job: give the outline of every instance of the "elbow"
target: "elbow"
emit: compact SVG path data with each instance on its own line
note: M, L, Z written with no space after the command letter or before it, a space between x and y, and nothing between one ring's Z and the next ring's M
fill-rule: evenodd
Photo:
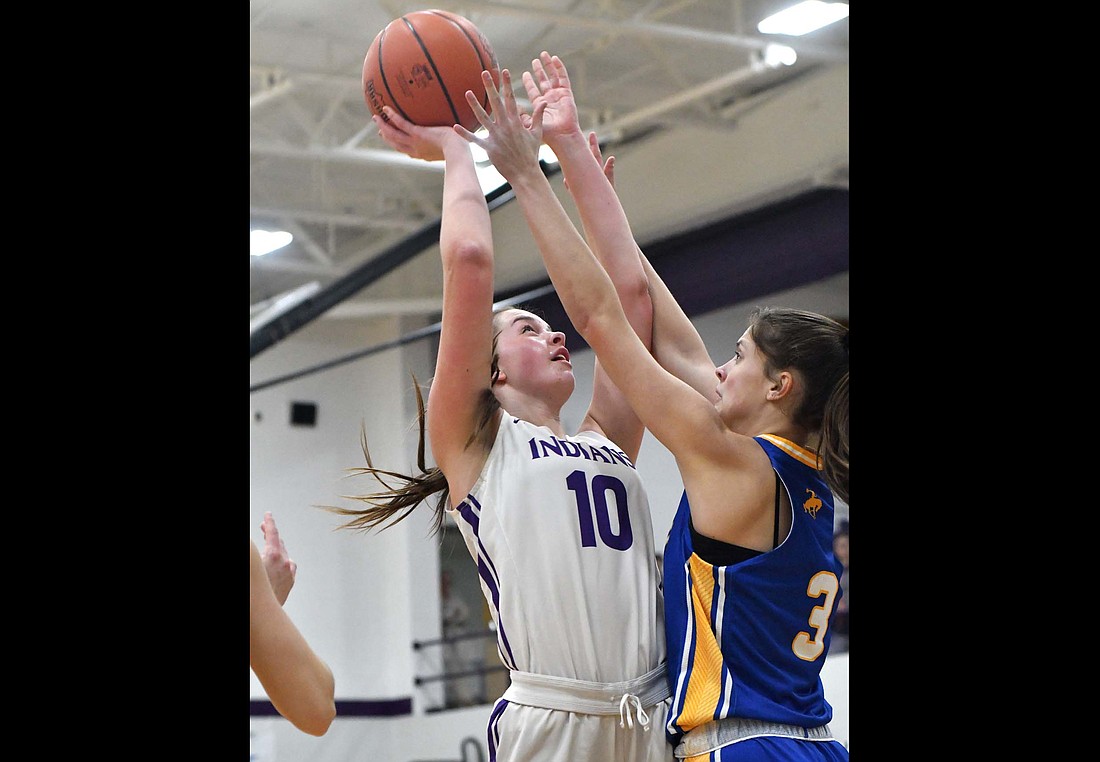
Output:
M493 252L490 243L474 238L466 238L448 242L442 253L445 267L449 269L458 269L465 273L481 270L491 273L493 265Z
M647 349L652 350L653 314L653 303L648 287L648 283L643 280L641 288L633 293L628 297L623 297L621 302L628 321Z
M319 706L298 721L294 723L299 730L312 736L319 737L326 734L336 716L335 700L331 700Z
M314 688L315 693L308 701L308 706L302 706L300 711L292 723L303 732L313 736L323 736L329 729L337 714L335 702L335 681L332 672L325 666L323 676Z
M651 301L650 287L648 278L643 270L638 269L635 275L617 283L617 290L623 305L636 303L650 305Z
M608 318L607 313L601 312L598 306L594 305L595 309L588 309L574 317L570 315L571 321L577 331L594 350L603 346L606 337L611 337L614 333L613 321ZM614 305L614 309L621 312L618 304Z

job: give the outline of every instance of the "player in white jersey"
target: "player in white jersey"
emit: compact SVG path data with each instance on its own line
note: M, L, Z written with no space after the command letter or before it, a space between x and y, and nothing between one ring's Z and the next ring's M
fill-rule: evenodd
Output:
M591 404L575 436L564 431L559 413L576 386L565 337L532 312L513 308L494 313L492 232L486 200L478 182L469 144L451 127L418 127L388 108L374 120L387 144L415 158L446 161L440 246L444 275L443 316L435 372L421 424L426 426L437 468L424 468L401 487L361 497L371 508L336 512L356 516L344 526L366 530L404 517L422 501L438 492L437 529L449 513L461 527L497 627L500 656L510 670L510 686L494 708L487 733L491 762L672 761L672 749L662 731L669 707L663 629L663 601L648 502L634 465L645 430L621 393L596 366ZM596 200L619 204L579 125L569 93L570 109L559 108L545 139L559 159L571 191L594 202L579 209L585 228L615 224ZM612 276L632 329L649 345L652 313L647 281L627 226L623 245L604 250L601 260ZM366 451L368 469L388 485L401 476L374 467Z
M482 475L453 513L478 568L483 593L495 620L500 658L511 671L511 685L493 711L488 742L491 760L532 759L532 747L540 750L537 759L670 759L670 747L656 743L649 734L666 712L667 681L660 665L664 658L663 603L658 584L651 516L644 488L629 457L603 435L589 430L569 438L505 413ZM634 724L651 726L639 733Z

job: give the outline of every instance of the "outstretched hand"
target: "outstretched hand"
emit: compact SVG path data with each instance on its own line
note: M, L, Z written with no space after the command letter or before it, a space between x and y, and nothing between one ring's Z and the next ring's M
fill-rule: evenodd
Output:
M543 102L546 106L543 116L543 138L552 149L557 138L580 132L579 118L574 95L565 65L558 56L552 56L543 50L538 59L532 60L532 71L522 73L522 78L532 109Z
M271 512L266 512L261 527L265 541L264 548L261 555L268 578L276 598L281 605L285 603L295 582L297 565L289 556L286 548L280 537L278 529L272 516Z
M518 106L512 88L510 71L504 68L500 74L501 86L498 90L489 71L482 71L482 80L492 111L491 118L472 91L466 90L466 99L481 125L488 132L487 137L481 138L460 125L454 125L453 130L468 141L483 148L498 171L511 183L528 171L542 172L538 162L538 153L543 137L542 117L547 105L545 101L535 104L532 114L528 117Z

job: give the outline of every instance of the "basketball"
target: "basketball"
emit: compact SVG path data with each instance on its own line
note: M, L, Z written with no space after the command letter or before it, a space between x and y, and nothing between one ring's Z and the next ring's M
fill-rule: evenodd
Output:
M474 132L482 126L466 101L465 94L468 89L476 95L486 111L490 110L481 77L482 70L491 71L495 83L499 84L499 71L496 57L488 40L471 21L460 15L442 10L425 10L406 14L390 22L373 40L364 59L362 78L364 98L371 113L384 117L381 107L388 105L414 124L422 126L447 126L459 124Z

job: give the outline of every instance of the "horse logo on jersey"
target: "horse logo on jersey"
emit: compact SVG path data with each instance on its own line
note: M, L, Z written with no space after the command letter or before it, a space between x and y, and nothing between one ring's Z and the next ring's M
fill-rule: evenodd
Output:
M818 498L813 490L808 488L804 491L810 493L811 497L804 501L803 506L804 510L814 518L816 519L816 515L818 511L822 506L822 502L820 498Z

